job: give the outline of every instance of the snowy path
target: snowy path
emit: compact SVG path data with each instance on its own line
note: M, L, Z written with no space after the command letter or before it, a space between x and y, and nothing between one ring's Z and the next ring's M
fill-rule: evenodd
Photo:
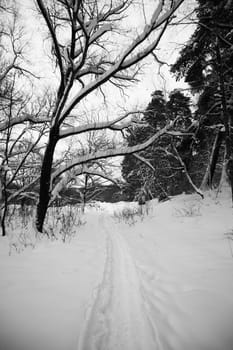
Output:
M155 325L151 323L146 313L145 302L140 280L139 275L132 256L125 240L118 231L111 232L107 229L103 219L103 224L106 235L106 257L103 278L98 290L94 303L90 311L80 339L78 350L123 350L140 350L144 349L151 350L161 349Z
M0 238L0 350L185 350L233 350L233 261L230 244L233 248L233 240L227 239L226 232L232 237L233 212L230 201L220 202L208 198L203 202L197 201L195 196L182 195L170 201L158 205L154 203L153 212L143 220L139 219L132 225L116 220L113 213L124 205L128 208L129 203L107 206L105 211L89 210L86 224L77 228L77 236L65 244L60 241L51 242L46 240L39 242L35 249L27 248L20 255L15 252L9 257L8 240ZM188 216L181 214L195 205L198 209L196 215Z

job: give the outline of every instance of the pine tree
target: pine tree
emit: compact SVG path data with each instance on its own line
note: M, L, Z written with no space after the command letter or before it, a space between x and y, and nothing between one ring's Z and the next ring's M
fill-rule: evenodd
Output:
M176 137L169 135L165 135L154 144L139 154L140 159L136 158L132 155L125 156L122 165L122 175L127 184L126 189L129 199L136 197L138 192L143 188L154 197L164 198L169 195L173 195L181 192L187 188L187 183L184 178L183 169L173 151L171 146L173 142L177 145L178 150L181 152L181 156L185 163L190 159L190 151L187 157L187 148L182 149L184 137ZM175 129L181 131L186 130L191 124L191 112L189 107L190 99L182 94L179 90L175 90L169 95L169 99L167 102L161 90L156 90L152 95L152 99L147 108L144 116L143 121L147 123L147 127L138 127L130 128L126 137L129 145L134 145L144 140L163 127L170 121L179 116Z
M198 6L196 10L197 21L197 25L196 29L187 45L181 51L179 57L171 70L176 75L177 79L184 78L191 88L194 93L199 92L198 110L196 116L199 122L198 131L196 135L199 146L196 150L199 160L203 158L203 163L208 164L203 169L202 183L203 187L210 187L215 183L220 181L220 175L216 173L217 165L220 161L223 167L223 172L228 169L229 179L233 185L232 171L231 167L232 161L232 145L231 126L233 71L232 72L233 56L233 28L232 24L233 18L233 2L228 0L198 0ZM224 159L223 144L225 144L225 162Z

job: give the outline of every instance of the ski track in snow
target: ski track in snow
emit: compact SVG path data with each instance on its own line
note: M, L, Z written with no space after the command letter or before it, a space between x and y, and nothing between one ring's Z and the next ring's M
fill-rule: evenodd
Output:
M88 313L86 321L80 336L78 350L146 350L162 350L155 322L150 316L149 310L151 302L149 296L150 290L146 290L138 269L135 264L126 241L118 231L108 232L103 215L100 219L100 224L105 232L106 238L106 257L103 278L98 288L94 302Z

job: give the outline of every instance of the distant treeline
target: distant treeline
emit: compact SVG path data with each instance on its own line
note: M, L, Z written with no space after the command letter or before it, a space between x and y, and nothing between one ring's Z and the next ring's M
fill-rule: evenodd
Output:
M115 185L99 185L94 187L90 187L87 189L74 187L70 187L61 191L58 197L54 201L51 205L61 206L69 204L73 205L83 203L84 197L84 191L85 193L85 201L88 202L97 201L113 203L123 200L127 200L126 196L123 191L119 186ZM34 189L31 193L31 197L25 197L24 195L14 198L11 202L11 204L31 205L35 205L37 201L37 194L38 196L37 190ZM10 187L10 192L19 190L15 185Z

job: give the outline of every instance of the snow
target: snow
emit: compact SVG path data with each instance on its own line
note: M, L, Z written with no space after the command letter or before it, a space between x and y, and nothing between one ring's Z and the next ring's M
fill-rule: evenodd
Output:
M0 238L0 350L180 350L233 350L233 242L231 238L233 218L230 197L225 195L216 199L215 193L207 193L203 201L198 195L180 195L160 204L155 200L150 202L147 208L148 215L141 217L137 215L137 204L124 202L112 204L102 203L88 209L85 218L86 224L77 227L76 236L64 243L60 240L41 240L18 253L13 247L9 256L11 238ZM130 217L122 216L121 212L126 211L134 213Z

